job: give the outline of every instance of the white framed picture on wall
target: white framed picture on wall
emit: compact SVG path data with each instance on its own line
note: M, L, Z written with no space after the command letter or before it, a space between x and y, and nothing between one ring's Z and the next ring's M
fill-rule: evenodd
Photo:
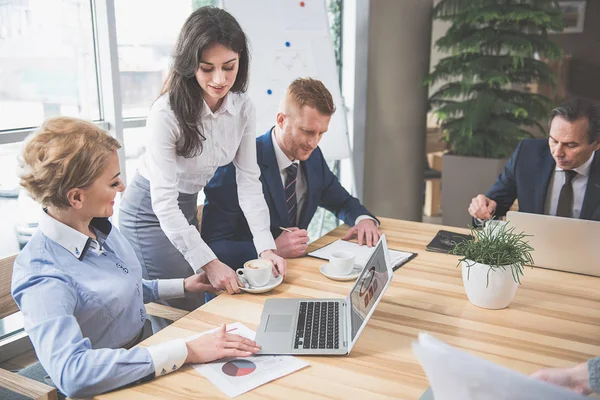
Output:
M576 33L583 33L586 7L586 0L578 0L576 1L572 0L570 1L558 1L559 5L563 13L564 25L564 29L561 33L565 34Z

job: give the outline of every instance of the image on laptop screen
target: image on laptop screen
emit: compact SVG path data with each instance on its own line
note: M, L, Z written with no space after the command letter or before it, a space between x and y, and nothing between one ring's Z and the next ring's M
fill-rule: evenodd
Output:
M352 341L354 340L366 317L383 291L388 280L388 270L385 263L384 246L376 246L375 253L371 258L367 268L363 270L362 274L358 279L350 294L351 312Z

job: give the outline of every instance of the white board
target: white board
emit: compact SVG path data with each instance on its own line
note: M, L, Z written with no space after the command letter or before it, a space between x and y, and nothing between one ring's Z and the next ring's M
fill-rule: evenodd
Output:
M331 119L328 131L324 135L319 145L327 160L340 160L350 156L346 118L341 95L332 38L330 32L325 0L223 0L223 7L235 17L250 40L251 63L248 93L257 108L257 135L261 135L274 126L280 102L288 85L297 77L310 77L321 80L331 92L337 109Z

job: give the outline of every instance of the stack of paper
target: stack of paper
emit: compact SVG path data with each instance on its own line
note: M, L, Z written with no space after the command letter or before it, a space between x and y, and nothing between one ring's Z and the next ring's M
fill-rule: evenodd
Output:
M540 399L549 400L583 400L588 398L563 388L536 379L476 357L467 353L454 348L425 333L421 333L417 342L413 342L413 350L424 369L431 385L435 400L536 400Z
M339 251L345 251L353 253L355 257L355 264L363 268L367 263L375 247L370 248L365 245L361 246L353 242L345 241L340 239L332 243L310 253L307 254L313 257L329 260L332 253ZM406 252L394 250L389 250L390 259L394 270L416 256L415 253Z
M209 380L229 397L235 397L266 383L308 366L309 364L293 356L253 356L242 358L227 358L207 364L193 364L194 369ZM253 340L256 333L239 322L227 325L227 332L240 335ZM187 339L188 341L202 335L215 332L218 328Z

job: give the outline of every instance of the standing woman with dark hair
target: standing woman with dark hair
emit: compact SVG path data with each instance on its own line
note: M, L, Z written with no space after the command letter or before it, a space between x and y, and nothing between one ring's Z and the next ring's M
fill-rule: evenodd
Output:
M173 63L161 94L152 106L147 119L147 147L139 170L123 197L120 209L120 230L128 238L144 268L145 278L184 278L196 273L206 272L209 281L215 288L234 293L239 292L239 282L234 271L219 260L199 235L197 214L197 195L211 178L218 167L232 162L236 165L239 202L253 234L253 240L259 257L273 261L275 275L285 274L286 261L272 252L277 248L269 229L269 212L263 196L256 156L255 108L245 93L248 81L249 55L246 36L235 19L223 9L204 7L192 13L183 26L173 52ZM193 310L204 303L204 296L188 294L185 299L172 300L167 303L178 308Z

